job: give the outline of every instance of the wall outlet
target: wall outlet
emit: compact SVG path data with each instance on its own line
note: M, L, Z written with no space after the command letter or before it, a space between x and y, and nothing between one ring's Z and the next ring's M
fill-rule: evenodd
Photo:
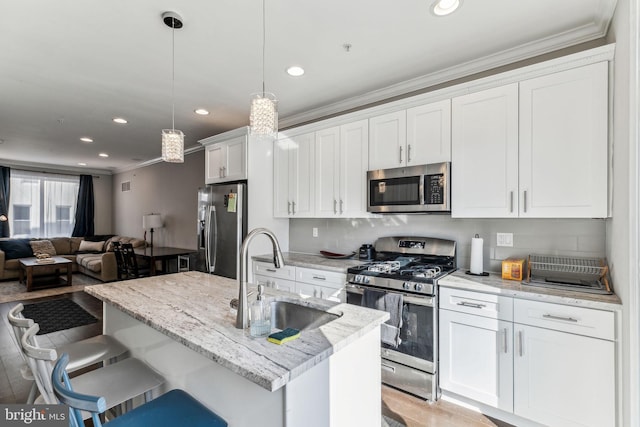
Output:
M317 227L313 227L312 230L312 236L314 237L318 237L318 229Z
M497 246L500 247L513 247L513 233L497 233Z

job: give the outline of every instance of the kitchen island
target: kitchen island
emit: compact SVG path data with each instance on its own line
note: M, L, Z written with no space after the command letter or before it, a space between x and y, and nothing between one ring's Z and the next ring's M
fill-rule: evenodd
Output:
M103 333L114 336L130 348L132 355L139 358L163 375L167 380L163 391L181 387L220 415L232 426L325 426L380 425L380 324L388 319L388 313L311 298L302 300L293 295L268 289L266 293L268 297L318 308L340 317L318 328L301 332L300 338L280 346L269 342L264 338L252 338L247 330L235 329L235 315L228 305L231 299L237 297L237 281L198 272L186 272L87 287L86 292L104 302Z

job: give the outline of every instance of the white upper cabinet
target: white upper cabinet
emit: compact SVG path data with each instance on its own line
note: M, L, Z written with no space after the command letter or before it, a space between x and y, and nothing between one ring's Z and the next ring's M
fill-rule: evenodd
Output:
M454 98L452 102L452 217L524 217L587 218L607 216L608 87L607 62L601 62Z
M247 135L244 136L238 136L225 141L221 141L207 144L206 140L200 141L205 147L206 152L205 157L205 183L209 184L248 179L246 166L247 162Z
M383 169L449 161L451 157L451 107L450 100L445 100L386 114L369 119L369 170Z
M586 66L520 82L519 180L520 192L520 217L607 217L607 175L608 63L601 62Z
M406 112L403 110L375 117L369 119L369 166L370 170L382 169L400 167L406 165L405 155L406 147Z
M285 137L274 142L274 217L310 217L314 215L314 186L315 154L314 150L315 144L315 134L313 132L291 137Z
M451 175L452 217L518 217L518 84L513 84L490 89L454 98L452 102L452 170Z
M368 163L368 124L367 119L352 123L322 130L315 132L315 197L316 217L358 217L367 216L366 207L366 174Z
M432 163L447 162L451 160L451 101L447 99L442 101L411 108L406 111L407 123L407 139L406 162L408 166Z

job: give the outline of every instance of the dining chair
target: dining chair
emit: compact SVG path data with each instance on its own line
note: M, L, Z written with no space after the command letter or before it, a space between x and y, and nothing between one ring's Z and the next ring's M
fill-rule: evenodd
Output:
M128 277L128 273L124 256L120 242L114 241L112 245L113 250L116 261L117 271L117 280L123 280Z
M122 260L122 271L119 265L118 268L118 276L119 280L124 280L137 278L150 276L150 268L146 266L140 266L132 244L130 243L122 243L117 249L120 253ZM118 254L116 254L116 259L118 263ZM116 248L114 245L114 252L116 252Z
M145 427L149 426L160 427L178 426L201 427L227 427L227 422L199 402L183 390L174 389L159 397L115 418L103 425L110 427ZM63 354L53 368L51 380L54 393L60 402L70 407L70 426L75 427L84 426L82 412L90 412L94 427L103 427L99 415L107 409L107 402L102 393L90 395L74 391L76 381L70 381L66 368L68 361L68 355Z
M124 403L131 407L131 400L139 396L143 396L146 402L151 401L153 391L164 384L164 378L138 359L134 358L129 358L73 377L72 381L75 388L81 393L104 396L105 409L115 408ZM58 357L55 349L42 348L38 345L36 335L39 329L39 325L35 324L24 333L21 342L25 355L33 373L43 401L47 404L57 404L58 400L53 390L52 379L53 366ZM91 417L90 413L85 412L80 416L86 419ZM64 352L65 356L68 362L68 354Z
M68 367L69 372L73 372L92 365L106 362L111 363L126 355L128 349L113 337L106 335L99 335L85 339L69 343L56 347L56 351L69 354L70 360ZM31 319L24 317L22 313L24 307L22 303L19 303L10 309L7 316L9 323L12 327L17 346L21 351L24 363L21 367L21 374L24 379L28 381L33 381L26 403L33 403L37 389L37 385L26 358L22 349L21 339L24 334L35 322Z

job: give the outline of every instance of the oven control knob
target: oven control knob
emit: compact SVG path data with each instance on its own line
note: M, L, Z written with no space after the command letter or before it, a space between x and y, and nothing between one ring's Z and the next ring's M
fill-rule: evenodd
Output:
M362 281L364 284L368 284L370 281L369 277L365 276L363 276L362 279L363 279Z
M423 285L420 283L416 283L415 286L415 290L419 292L423 290Z
M408 282L404 282L402 286L404 290L410 290L411 286L412 285Z
M354 281L357 283L361 283L362 281L362 277L364 276L359 275L355 275L354 277Z

